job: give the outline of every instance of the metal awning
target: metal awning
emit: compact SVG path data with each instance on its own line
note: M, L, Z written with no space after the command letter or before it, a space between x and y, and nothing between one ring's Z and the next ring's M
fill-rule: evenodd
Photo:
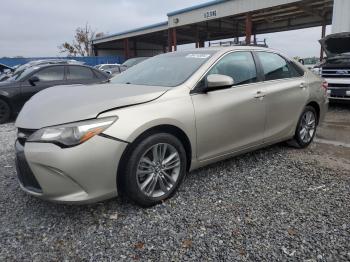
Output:
M247 42L251 42L251 36L253 35L299 29L320 26L324 26L331 24L334 0L224 0L216 0L195 6L168 13L168 22L161 23L120 33L102 38L93 40L93 44L96 50L107 50L111 48L115 50L124 50L124 54L134 56L138 51L164 52L168 50L176 50L177 45L195 43L197 47L203 46L206 41L218 40L245 36ZM126 49L131 49L128 53Z

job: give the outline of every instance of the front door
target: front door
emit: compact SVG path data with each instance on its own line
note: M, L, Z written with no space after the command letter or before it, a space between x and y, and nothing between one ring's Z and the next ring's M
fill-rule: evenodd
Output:
M63 64L58 66L52 66L43 68L39 70L33 74L27 79L22 82L21 87L21 93L20 106L23 106L25 102L29 100L33 95L49 87L59 85L63 85L67 82L64 79L64 68ZM36 76L40 80L34 83L30 83L29 79Z
M263 139L265 120L265 104L263 98L263 91L258 81L257 73L255 63L252 54L248 52L239 51L230 53L226 55L217 62L207 74L204 79L210 74L219 74L231 76L234 80L235 84L230 88L209 92L205 94L193 94L192 99L195 111L197 134L197 156L200 161L218 157L238 151L263 143Z

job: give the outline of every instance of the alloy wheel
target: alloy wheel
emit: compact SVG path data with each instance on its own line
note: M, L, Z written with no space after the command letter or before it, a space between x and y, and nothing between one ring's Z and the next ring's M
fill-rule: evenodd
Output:
M142 156L139 161L137 168L136 174L137 178L137 183L140 190L146 195L150 197L155 198L161 197L167 194L176 184L179 178L180 174L181 161L180 158L179 153L174 146L166 143L158 143L149 148Z
M316 127L316 119L315 114L311 111L306 111L302 117L299 132L300 139L305 143L309 143L312 139L314 135Z

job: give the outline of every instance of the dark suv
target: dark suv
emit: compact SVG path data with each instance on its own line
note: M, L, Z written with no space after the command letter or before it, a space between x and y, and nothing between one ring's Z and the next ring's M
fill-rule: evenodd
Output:
M13 115L17 115L25 103L32 96L38 92L49 87L60 85L83 84L90 84L99 83L108 80L109 76L103 72L87 66L72 64L47 64L45 65L33 66L20 71L17 71L5 81L0 82L0 124L6 122Z

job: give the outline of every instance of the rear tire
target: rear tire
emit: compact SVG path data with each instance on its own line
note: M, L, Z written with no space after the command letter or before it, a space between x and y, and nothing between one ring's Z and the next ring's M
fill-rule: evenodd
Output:
M137 204L144 207L149 207L159 203L169 198L175 193L182 181L186 173L187 168L186 153L182 143L175 136L165 133L158 133L147 137L133 145L128 155L125 159L127 162L120 175L123 176L121 180L121 187L119 187L128 198L132 200Z
M1 99L0 100L0 124L2 124L8 121L11 115L11 109L7 102Z
M294 147L299 148L305 148L310 145L314 138L316 133L318 120L317 114L315 109L311 106L306 106L301 115L298 122L294 137L292 140L288 141L288 144Z

